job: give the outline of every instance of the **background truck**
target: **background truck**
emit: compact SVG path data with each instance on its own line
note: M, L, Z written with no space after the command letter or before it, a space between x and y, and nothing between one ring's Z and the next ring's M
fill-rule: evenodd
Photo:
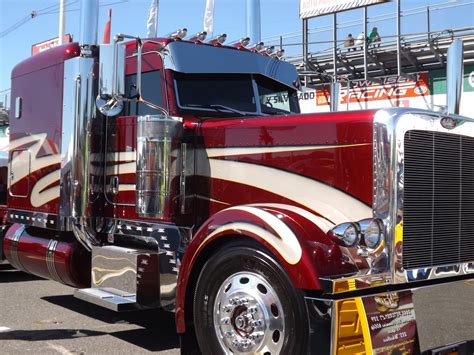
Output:
M238 353L282 354L417 351L415 312L411 298L412 288L474 278L474 121L469 118L412 109L396 109L300 115L297 97L298 77L295 68L267 50L247 46L248 38L232 45L224 45L224 35L205 42L202 33L185 41L183 29L167 38L145 39L118 34L114 44L97 46L97 0L82 0L82 39L35 55L15 66L12 75L8 176L8 202L2 209L5 224L1 240L4 257L16 268L75 287L77 298L119 311L160 307L176 313L177 331L183 335L183 351L201 350L203 354Z

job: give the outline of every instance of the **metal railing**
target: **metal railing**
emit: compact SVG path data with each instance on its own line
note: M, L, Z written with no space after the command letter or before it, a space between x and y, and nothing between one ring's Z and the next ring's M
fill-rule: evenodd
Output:
M450 30L446 28L433 28L432 18L438 14L444 14L450 9L455 9L463 7L474 7L474 1L469 0L464 2L443 2L427 6L411 8L407 10L401 11L402 29L406 21L410 21L414 17L421 15L424 17L425 30L417 33L401 33L400 40L403 41L419 39L428 41L445 31ZM334 49L334 41L333 39L334 25L328 25L321 27L308 29L308 52L311 57L332 53ZM303 35L301 30L264 39L265 45L285 48L286 59L292 61L303 58ZM336 24L336 28L337 34L344 30L345 34L343 39L336 39L336 48L339 50L343 49L343 44L348 33L358 34L363 31L363 20L352 20ZM393 28L395 29L397 18L396 12L394 12L368 17L367 18L367 24L368 28L375 27L379 23L384 23L387 28L387 22L393 22ZM394 34L390 33L381 34L383 44L392 44L397 42L397 36L394 30ZM329 38L332 40L320 40L320 38ZM472 26L474 26L474 20L472 20ZM454 31L459 31L459 29L454 29Z

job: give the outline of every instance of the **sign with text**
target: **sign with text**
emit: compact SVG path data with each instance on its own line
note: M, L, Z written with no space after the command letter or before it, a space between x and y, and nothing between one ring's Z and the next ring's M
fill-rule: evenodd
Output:
M392 292L363 298L363 302L368 324L372 346L373 354L412 354L416 352L417 345L415 312L412 297L411 291L405 291L403 292Z
M383 77L382 83L375 83L369 80L363 80L353 81L349 90L342 86L340 94L341 99L340 104L385 100L398 102L410 98L428 96L430 95L428 81L428 72L419 72L413 80L404 77L392 76ZM317 105L329 105L329 86L325 86L323 90L317 90ZM393 106L402 106L398 104Z
M51 48L55 47L59 45L59 38L57 37L52 39L32 45L31 52L32 55L34 55L42 52ZM69 43L73 40L70 34L66 34L65 37L64 43Z
M388 1L389 0L300 0L300 18L302 19L314 17L338 12L348 10L354 8L371 5Z

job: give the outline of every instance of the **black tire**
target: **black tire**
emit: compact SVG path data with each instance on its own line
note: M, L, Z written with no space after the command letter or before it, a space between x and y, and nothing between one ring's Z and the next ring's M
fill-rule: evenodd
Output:
M237 242L223 247L205 263L197 282L194 299L194 322L198 343L203 354L246 353L259 353L267 355L286 354L302 354L306 353L309 330L307 312L301 291L294 288L284 269L269 252L252 242ZM229 341L234 343L229 346Z

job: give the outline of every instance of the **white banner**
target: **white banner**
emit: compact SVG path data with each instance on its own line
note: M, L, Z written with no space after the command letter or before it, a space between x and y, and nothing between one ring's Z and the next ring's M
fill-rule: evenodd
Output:
M354 8L371 5L388 1L390 0L300 0L300 18L302 19L314 17L322 15L329 14Z
M206 3L205 13L204 16L203 29L208 33L209 37L211 37L213 32L213 27L214 7L214 0L207 0Z
M147 38L152 38L157 37L158 23L158 0L152 0L149 11L149 15L147 21Z

